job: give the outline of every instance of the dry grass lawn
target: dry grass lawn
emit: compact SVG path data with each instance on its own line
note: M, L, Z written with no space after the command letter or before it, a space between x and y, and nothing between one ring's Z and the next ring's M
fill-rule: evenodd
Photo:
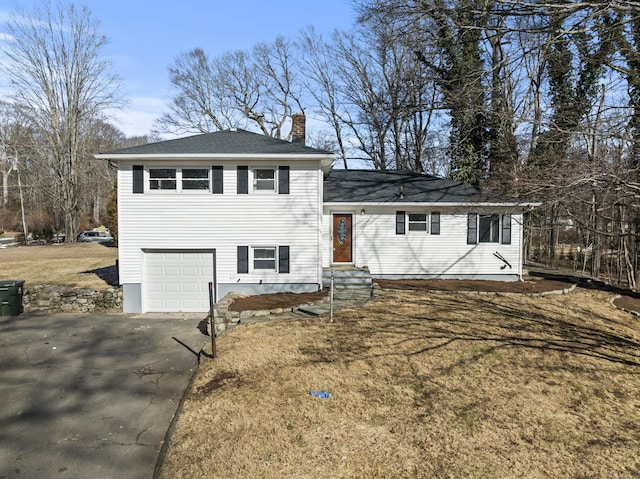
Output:
M418 292L382 291L377 299L363 308L336 312L334 324L325 318L277 320L239 328L218 338L216 360L203 360L180 415L158 477L168 478L640 478L640 320L609 305L610 293L580 288L567 295L532 298ZM326 399L314 397L308 392L326 389L333 397Z
M25 280L25 287L41 284L67 285L72 287L101 289L109 285L100 277L105 268L113 267L117 258L117 248L94 243L77 243L72 245L58 244L22 247L15 247L0 249L0 280Z

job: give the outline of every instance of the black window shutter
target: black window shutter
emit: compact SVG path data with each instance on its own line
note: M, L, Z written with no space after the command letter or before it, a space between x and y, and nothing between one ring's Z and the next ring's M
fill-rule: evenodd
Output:
M237 272L240 274L249 272L249 246L237 246Z
M223 186L223 166L212 166L212 194L223 194L224 187Z
M279 246L278 257L278 269L279 273L290 273L290 263L289 246Z
M140 194L144 193L144 169L142 165L133 165L133 194Z
M289 186L289 180L290 166L280 166L278 174L278 194L289 194L290 191Z
M248 166L237 166L237 194L248 194Z
M435 235L439 235L440 233L440 213L438 212L435 212L431 213L431 234Z
M511 244L511 215L502 215L502 244Z
M477 244L477 228L478 218L477 214L473 213L469 213L468 216L467 244Z
M396 214L396 234L399 235L404 235L405 233L405 211L397 211Z

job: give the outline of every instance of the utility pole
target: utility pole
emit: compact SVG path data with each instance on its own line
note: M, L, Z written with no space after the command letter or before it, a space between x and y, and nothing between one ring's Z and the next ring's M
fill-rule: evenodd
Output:
M18 166L18 158L16 154L13 159L13 169L17 174L19 193L21 208L21 212L23 228L24 238L25 244L27 244L28 238L28 230L26 221L25 216L24 202L23 193L21 182L20 172Z

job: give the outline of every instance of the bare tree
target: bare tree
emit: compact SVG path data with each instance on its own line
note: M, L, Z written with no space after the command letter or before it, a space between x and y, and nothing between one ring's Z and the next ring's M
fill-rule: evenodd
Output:
M202 49L195 49L178 57L170 68L170 80L176 92L171 101L170 110L161 117L157 125L160 130L177 133L190 132L206 132L235 127L256 128L265 135L280 138L289 136L282 131L293 113L304 110L301 100L302 86L297 77L293 57L295 50L291 41L278 37L273 43L259 43L250 51L238 50L210 59Z
M72 241L79 226L79 205L78 201L79 173L83 161L82 138L86 125L102 117L107 109L115 106L119 102L117 77L110 72L109 64L102 55L108 39L98 31L98 25L87 8L77 9L72 5L66 7L44 4L32 11L18 10L9 23L8 30L11 40L7 45L5 53L9 61L5 67L12 87L12 97L22 116L37 129L42 140L42 148L47 151L48 167L54 181L54 191L59 197L67 241Z
M314 100L317 108L324 121L329 125L334 136L336 146L335 151L341 159L344 169L348 168L346 139L342 120L344 113L339 94L339 85L340 79L336 74L337 60L331 45L322 38L312 27L301 33L299 42L300 54L300 62L303 80L306 89Z
M234 112L225 89L216 72L216 67L201 48L197 48L191 51L179 55L169 69L170 82L178 91L172 99L168 111L157 122L157 127L164 131L176 134L195 131L201 133L219 130L236 126L234 119Z

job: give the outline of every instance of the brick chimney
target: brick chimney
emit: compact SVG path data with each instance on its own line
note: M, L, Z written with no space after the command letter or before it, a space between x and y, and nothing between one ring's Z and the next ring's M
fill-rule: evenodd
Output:
M306 130L306 119L304 113L297 113L291 115L292 120L291 141L293 143L298 143L305 144Z

